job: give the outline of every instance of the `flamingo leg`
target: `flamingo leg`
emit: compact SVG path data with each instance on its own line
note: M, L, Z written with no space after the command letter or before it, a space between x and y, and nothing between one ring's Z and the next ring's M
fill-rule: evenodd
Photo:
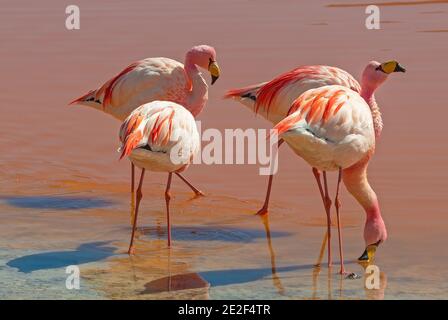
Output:
M133 227L131 237L128 253L130 255L133 253L134 249L134 240L137 222L139 208L140 202L142 198L142 187L144 178L145 170L146 169L142 169L139 183L136 196L136 203L135 212L134 216L135 216L133 223Z
M178 172L175 172L176 175L185 183L192 189L196 196L204 196L204 193L191 184L185 177Z
M135 176L135 167L133 163L131 161L131 193L133 196L134 192Z
M327 217L327 221L328 247L328 267L331 267L332 265L331 243L331 218L330 211L332 202L329 196L327 179L326 172L327 171L323 171L324 188L325 194L325 206Z
M321 265L321 264L325 250L328 236L327 230L326 229L325 233L321 246L318 259L315 265L316 267L320 267Z
M168 247L172 246L171 245L171 233L170 214L170 209L169 205L171 197L170 190L171 183L172 177L172 173L171 171L168 175L167 186L166 185L165 196L166 205L167 217L167 229Z
M345 274L343 254L342 238L342 234L340 216L340 211L341 203L339 199L339 194L340 184L342 177L342 170L343 169L339 168L338 178L337 185L335 201L335 205L337 217L338 237L339 246L340 260L340 272L341 274Z
M131 201L130 222L132 227L134 219L135 218L134 214L135 206L135 183L135 167L133 163L131 161Z
M271 190L273 179L273 175L272 173L269 177L267 190L265 199L264 203L262 207L256 214L259 215L263 215L267 213L268 213L269 202L270 198ZM277 151L280 146L281 146L284 141L285 140L281 139L278 142L277 147Z
M332 263L331 252L331 218L330 216L331 200L328 195L328 189L326 177L326 173L324 170L323 173L325 191L321 182L319 170L313 167L312 171L318 185L322 201L323 202L327 217L327 229L321 249L317 265L320 265L322 258L323 251L325 248L325 242L329 243L328 244L328 266L330 267Z

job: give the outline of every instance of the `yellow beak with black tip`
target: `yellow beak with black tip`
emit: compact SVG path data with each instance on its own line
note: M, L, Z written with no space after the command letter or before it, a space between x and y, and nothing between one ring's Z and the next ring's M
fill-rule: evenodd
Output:
M208 69L209 73L210 72L212 80L211 81L212 86L220 76L220 69L216 61L210 61Z
M390 60L392 61L388 61L381 64L377 69L387 74L389 74L395 72L406 72L406 69L396 61L394 60Z
M358 259L358 261L362 262L366 262L371 263L374 259L376 251L379 245L379 242L367 246L364 252Z

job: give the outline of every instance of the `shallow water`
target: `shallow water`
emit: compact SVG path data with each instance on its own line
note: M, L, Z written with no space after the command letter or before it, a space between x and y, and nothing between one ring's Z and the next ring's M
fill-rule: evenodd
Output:
M65 6L57 0L5 2L0 13L1 100L0 135L0 298L108 299L113 298L160 299L191 298L346 299L448 298L446 235L448 224L445 205L448 186L446 139L448 128L445 123L448 112L445 95L448 4L444 1L385 1L392 5L381 5L382 30L370 31L364 28L364 2L310 1L307 5L291 2L257 1L227 1L204 5L204 1L109 1L106 7L102 2L76 1L81 9L81 31L65 30ZM166 56L182 60L186 49L197 43L209 43L217 49L223 77L210 89L208 106L200 116L203 128L269 128L268 124L235 102L220 99L227 89L268 80L281 72L302 64L324 64L342 67L357 77L368 61L395 59L407 67L407 74L393 74L378 92L377 98L383 113L385 128L369 170L369 178L378 195L390 238L379 250L375 264L381 269L381 289L365 290L364 279L348 280L338 276L337 242L333 241L335 265L332 269L314 267L324 235L325 218L320 198L309 168L286 148L280 151L280 170L274 181L269 221L270 237L266 234L266 222L254 214L263 202L266 181L255 165L194 165L185 174L208 195L196 200L179 179L174 179L172 208L173 230L173 248L167 249L163 192L166 175L148 173L145 182L135 257L125 255L130 235L129 163L118 160L117 121L94 110L81 107L67 107L67 102L102 83L132 61L149 56ZM354 262L364 249L362 234L364 213L343 189L343 226L345 255L348 270L363 275L365 267ZM79 264L81 271L81 290L66 290L65 266ZM337 181L331 176L332 190Z

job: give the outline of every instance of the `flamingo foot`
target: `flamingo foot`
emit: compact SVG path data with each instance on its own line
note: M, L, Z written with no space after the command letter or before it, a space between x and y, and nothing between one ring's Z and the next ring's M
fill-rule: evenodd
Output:
M256 214L254 215L263 216L267 215L269 214L268 207L264 206L259 210L258 210Z
M351 272L350 272L344 269L340 269L339 274L342 275L347 276L353 273Z
M193 198L205 197L205 195L202 191L198 190L196 191L195 192L195 197Z
M345 279L354 280L362 278L361 276L353 272L349 272L351 273L346 273L345 275Z

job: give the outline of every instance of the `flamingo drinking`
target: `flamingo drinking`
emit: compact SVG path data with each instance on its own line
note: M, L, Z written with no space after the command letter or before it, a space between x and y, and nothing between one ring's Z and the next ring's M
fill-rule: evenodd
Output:
M183 171L189 166L195 153L199 150L200 142L199 135L193 115L185 107L170 101L154 101L143 105L133 111L120 127L121 157L128 156L131 162L142 170L136 194L136 202L131 240L128 253L132 255L139 208L142 197L142 188L145 171L168 172L168 178L165 192L168 246L171 246L170 199L171 199L170 190L172 174Z
M277 124L274 128L279 136L292 148L294 152L311 165L315 173L319 170L324 171L324 188L316 174L316 178L325 208L327 217L328 265L332 263L330 240L331 236L330 200L326 178L326 171L338 171L338 176L336 194L334 202L336 209L341 267L340 272L344 273L340 211L341 204L339 197L340 182L343 181L347 189L363 207L366 213L366 221L364 231L364 237L366 244L366 253L369 259L373 258L377 246L387 239L387 232L381 214L376 194L370 186L367 177L367 166L375 148L375 135L374 120L371 109L364 98L356 92L346 87L338 85L332 85L308 90L292 103L288 116ZM386 79L387 75L377 77L377 84Z
M133 63L95 90L92 90L70 103L88 106L106 113L121 121L127 118L133 110L145 103L157 100L164 100L176 102L185 107L195 117L203 110L208 98L208 87L199 69L200 68L210 71L212 85L219 78L220 70L216 60L216 52L213 47L206 45L197 45L188 51L185 58L185 64L165 57L147 58ZM174 172L198 195L203 194L196 188L184 177L178 172ZM134 191L134 165L132 161L131 166L131 192L132 198Z
M372 113L376 138L380 136L383 125L380 111L374 97L375 91L378 87L387 77L387 75L393 72L404 72L405 70L397 61L389 61L381 64L375 61L370 61L363 71L361 85L347 72L336 67L315 65L298 67L277 77L270 81L243 88L228 91L224 98L233 98L245 105L255 112L274 124L276 124L287 116L288 112L293 101L309 89L321 87L327 85L341 85L351 89L359 93L368 103ZM263 206L257 214L264 214L268 212L269 201L270 197L273 175L270 175L265 199ZM280 139L278 145L279 147L284 141ZM316 180L320 173L315 171Z

